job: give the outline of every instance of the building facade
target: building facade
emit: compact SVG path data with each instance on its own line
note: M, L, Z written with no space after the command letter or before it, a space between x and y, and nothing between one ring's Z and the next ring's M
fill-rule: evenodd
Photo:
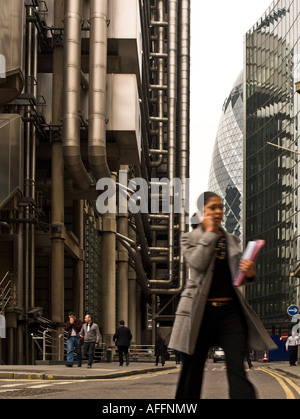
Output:
M298 160L299 122L300 100L295 86L300 79L299 66L300 48L299 17L300 7L299 2L291 0L274 1L266 12L245 36L245 88L244 175L245 186L244 191L245 205L244 210L245 240L263 238L266 242L258 261L258 273L261 281L247 289L247 298L271 333L290 332L293 326L292 319L287 313L288 306L294 304L299 305L299 287L298 270L300 258L299 249L299 167Z
M6 339L0 339L0 360L5 363L33 363L40 355L34 337L38 337L42 326L51 328L53 336L61 336L69 310L74 310L80 319L89 311L100 326L104 344L110 347L118 320L123 319L131 330L135 344L152 344L158 326L166 339L172 325L178 297L185 283L185 272L179 238L188 228L184 198L180 201L180 212L175 207L174 179L178 180L185 195L185 180L189 178L189 75L190 53L190 0L45 0L0 0L0 135L2 151L0 158L0 311L6 322ZM144 211L130 211L130 202L145 209L142 196L155 203ZM100 199L104 205L112 198L115 205L106 212L101 210ZM105 196L107 186L115 186L115 196ZM61 346L56 352L52 346L51 359L61 356ZM155 200L149 193L155 187ZM168 196L168 211L163 210ZM143 191L139 184L146 185Z

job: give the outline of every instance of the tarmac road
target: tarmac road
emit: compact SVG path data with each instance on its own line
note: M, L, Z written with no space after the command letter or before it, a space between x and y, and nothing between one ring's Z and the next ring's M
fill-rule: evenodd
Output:
M27 367L20 371L20 367L14 371L15 378L8 377L4 379L4 374L12 371L4 371L4 367L0 367L0 399L94 399L103 402L113 400L174 400L175 391L180 369L172 362L163 367L155 367L151 364L133 363L128 367L119 367L117 363L95 365L93 371L87 370L85 366L81 368L67 368L63 366L47 368L43 370L39 368L34 372ZM248 376L256 388L259 399L300 399L300 367L289 367L287 363L266 364L254 363L254 368L248 371ZM228 389L225 363L221 362L214 365L210 359L207 364L203 386L202 399L228 399ZM81 377L77 375L80 369Z

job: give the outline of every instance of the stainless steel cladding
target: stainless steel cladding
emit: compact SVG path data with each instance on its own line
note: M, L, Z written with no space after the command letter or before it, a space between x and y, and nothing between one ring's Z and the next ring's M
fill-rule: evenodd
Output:
M0 58L0 106L13 100L21 93L24 85L24 47L25 25L25 9L23 0L0 0Z
M109 74L107 77L107 84L108 88L107 95L107 134L109 139L117 142L122 152L120 159L120 164L132 164L141 165L141 120L137 81L135 74Z

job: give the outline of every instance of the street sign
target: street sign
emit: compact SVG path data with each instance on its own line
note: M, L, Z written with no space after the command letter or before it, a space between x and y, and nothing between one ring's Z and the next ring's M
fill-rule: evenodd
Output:
M299 307L295 305L292 305L288 307L287 312L290 316L294 316L298 314L299 312Z
M285 341L288 339L288 334L284 333L282 333L280 339L280 340Z

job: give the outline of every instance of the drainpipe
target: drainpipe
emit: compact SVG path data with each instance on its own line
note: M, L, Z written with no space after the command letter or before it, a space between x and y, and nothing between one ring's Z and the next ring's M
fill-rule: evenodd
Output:
M81 86L81 38L82 16L82 0L65 0L64 25L65 25L64 36L64 85L63 89L64 103L63 128L63 149L64 163L76 186L80 190L88 190L91 185L91 180L81 158L80 143L80 119L79 115Z
M90 166L97 181L104 177L111 177L106 158L106 120L105 116L106 108L106 80L107 58L107 24L108 4L108 0L90 0L91 7L90 18L90 78L89 83L90 87L89 104L89 135L88 150Z

